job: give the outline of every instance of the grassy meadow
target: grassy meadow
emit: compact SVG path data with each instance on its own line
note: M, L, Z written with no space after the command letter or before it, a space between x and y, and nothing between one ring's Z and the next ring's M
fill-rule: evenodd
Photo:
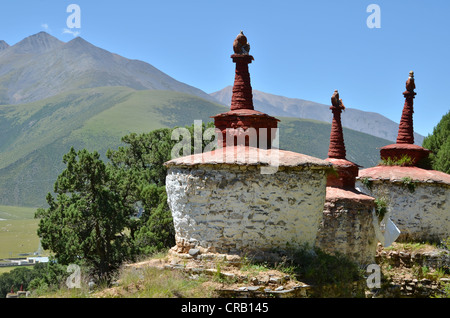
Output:
M19 257L19 254L29 253L33 253L37 251L39 246L39 238L37 235L37 231L39 220L34 219L34 214L37 209L25 207L0 206L0 259L12 257Z

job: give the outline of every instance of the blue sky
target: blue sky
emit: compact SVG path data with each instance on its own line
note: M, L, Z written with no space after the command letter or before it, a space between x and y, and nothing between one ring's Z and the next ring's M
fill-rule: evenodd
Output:
M0 2L0 39L12 45L32 34L45 31L63 41L70 41L76 34L95 45L128 58L143 60L178 80L211 93L234 83L234 65L230 58L233 40L241 29L247 35L255 61L249 66L253 88L264 92L328 104L334 90L338 89L346 107L377 112L399 123L404 102L403 93L410 69L415 71L417 97L415 101L414 129L426 136L449 110L450 39L449 30L450 0L370 0L318 0L314 1L284 0L228 0L170 0L166 1L122 0L17 0ZM81 28L68 29L66 8L70 4L76 4L80 7ZM368 28L367 19L374 12L366 12L371 3L380 7L380 28Z

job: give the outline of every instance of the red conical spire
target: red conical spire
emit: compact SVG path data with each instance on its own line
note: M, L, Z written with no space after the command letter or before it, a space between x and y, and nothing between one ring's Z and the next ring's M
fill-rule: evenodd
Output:
M249 53L250 49L250 45L247 41L247 38L241 30L233 43L233 49L234 53L231 57L236 65L234 86L233 87L233 92L231 104L231 110L241 110L243 109L254 110L252 90L248 66L254 59Z
M382 160L399 160L406 156L411 159L409 163L405 161L404 165L415 166L423 159L424 159L429 155L430 151L420 146L414 144L413 113L413 101L416 94L414 91L415 87L414 72L410 71L408 79L406 83L406 90L403 94L405 98L405 102L399 127L398 135L396 144L388 145L380 149L380 155Z
M357 165L350 161L346 160L346 152L343 135L343 130L341 120L341 112L346 108L342 102L342 99L339 98L339 94L336 89L331 99L332 105L330 108L332 110L333 114L332 124L330 138L330 143L327 161L331 162L336 170L337 174L329 174L327 181L327 186L343 188L354 188L359 169Z
M341 111L346 108L343 104L341 99L339 99L339 94L336 89L331 99L332 101L332 105L330 108L333 114L332 124L330 138L330 142L328 156L329 158L344 159L346 158L346 151L344 142L342 126L341 121Z
M231 104L231 110L240 110L245 109L254 110L252 90L248 65L252 62L253 58L251 55L245 55L233 54L232 57L234 63L236 63L235 78L233 89L232 99Z
M414 72L412 71L408 74L410 75L406 83L406 90L403 94L405 98L405 102L399 127L398 135L397 140L397 144L414 144L413 116L414 111L413 108L413 101L415 97L416 93L414 91L415 87L414 78Z
M277 128L279 120L264 113L254 110L252 89L248 65L254 60L253 56L249 55L250 47L245 36L242 31L234 40L233 47L234 53L231 57L236 66L234 83L230 111L213 116L214 120L215 126L222 134L222 147L245 144L247 146L252 145L263 148L272 148L272 142L276 137L271 130Z

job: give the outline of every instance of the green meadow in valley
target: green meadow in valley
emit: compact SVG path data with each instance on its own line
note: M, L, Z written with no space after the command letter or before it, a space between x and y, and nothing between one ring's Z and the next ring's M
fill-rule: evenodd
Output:
M12 257L19 257L20 254L33 253L37 251L39 247L39 238L36 231L37 231L39 220L34 219L34 214L36 209L32 208L4 206L0 206L0 259Z

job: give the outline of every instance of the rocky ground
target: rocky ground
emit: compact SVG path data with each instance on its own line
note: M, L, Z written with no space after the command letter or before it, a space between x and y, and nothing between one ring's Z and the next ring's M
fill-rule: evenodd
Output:
M190 279L195 279L201 275L205 275L212 278L203 283L205 287L215 289L214 297L220 297L252 298L263 297L294 298L326 296L323 297L339 297L344 295L336 293L336 286L323 286L318 290L316 286L304 282L280 269L261 268L256 266L246 266L239 257L225 256L203 255L199 258L170 252L167 256L160 258L154 258L138 263L127 265L125 269L138 271L150 267L166 270L181 271L187 274ZM444 291L445 286L450 284L450 273L449 269L450 259L449 251L425 244L399 244L395 243L390 247L385 249L379 246L377 252L376 261L381 269L381 288L368 290L366 286L366 281L354 282L351 287L353 297L383 297L387 298L408 297L432 297L439 296L450 297ZM118 286L104 290L93 295L95 297L119 297L123 288L119 280ZM349 293L343 296L348 297Z
M392 247L386 248L378 247L376 258L376 262L380 265L384 284L385 296L390 297L428 297L443 296L450 297L449 290L445 291L446 286L450 286L450 254L449 250L437 247L433 245L413 243L393 243Z

